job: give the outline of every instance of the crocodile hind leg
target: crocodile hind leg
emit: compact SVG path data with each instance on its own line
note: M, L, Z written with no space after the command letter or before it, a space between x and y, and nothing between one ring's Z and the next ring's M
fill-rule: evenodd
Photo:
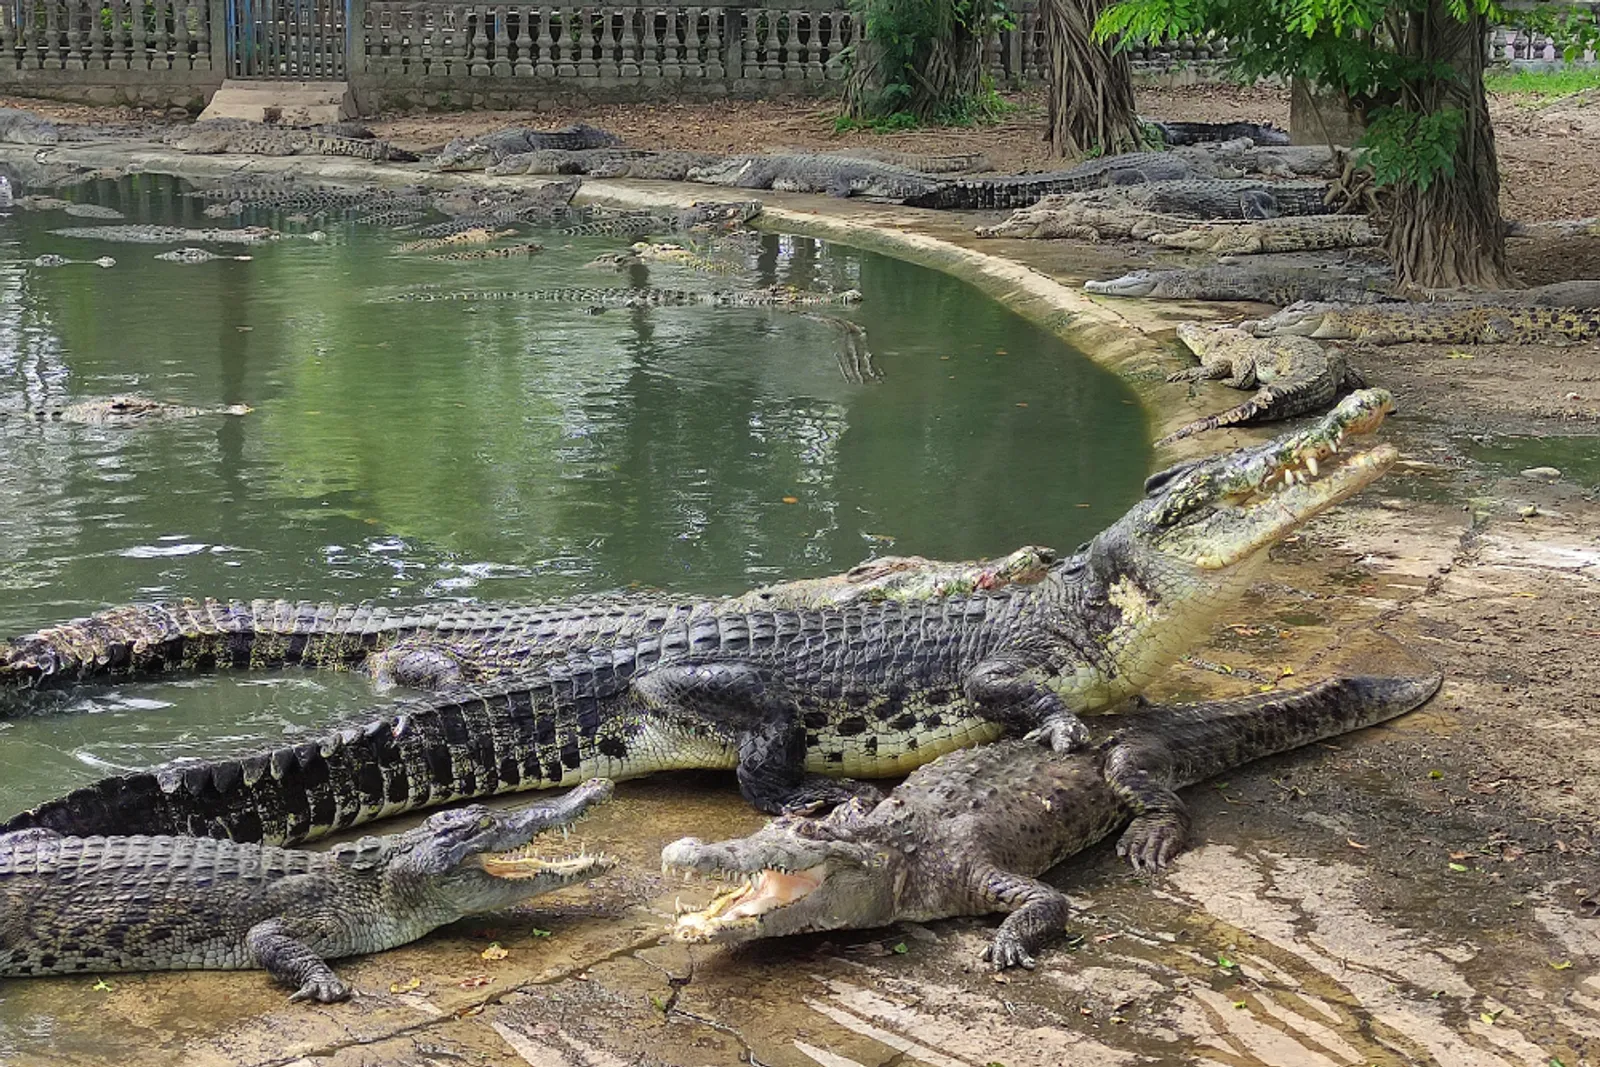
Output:
M256 924L248 932L246 938L247 945L258 963L279 981L295 989L290 1002L309 1000L330 1003L348 999L352 992L307 940L281 920L273 919Z
M982 958L1000 970L1015 966L1031 969L1035 966L1034 956L1045 943L1062 932L1070 915L1070 904L1067 897L1058 890L1039 881L993 867L983 867L974 872L977 895L988 907L1010 911Z
M866 784L805 773L807 735L795 698L748 663L715 663L675 664L653 668L633 682L634 691L652 706L708 725L715 733L737 739L738 755L737 774L742 794L757 809L774 815L787 811L820 812L859 796L874 796L878 791Z

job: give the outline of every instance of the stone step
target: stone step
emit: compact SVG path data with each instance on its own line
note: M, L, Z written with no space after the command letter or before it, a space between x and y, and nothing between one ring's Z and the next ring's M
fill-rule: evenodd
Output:
M199 117L203 119L228 118L293 125L328 123L354 118L358 115L353 95L347 83L334 81L248 80L226 79Z

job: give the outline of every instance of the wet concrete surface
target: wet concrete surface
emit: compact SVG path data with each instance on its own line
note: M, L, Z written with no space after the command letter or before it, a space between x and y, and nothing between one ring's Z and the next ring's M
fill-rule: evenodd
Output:
M1030 973L993 974L978 961L994 919L958 920L762 943L735 951L664 943L676 899L699 904L710 892L657 874L658 848L680 835L733 836L760 824L723 775L692 775L629 783L582 830L623 860L612 875L507 915L460 923L411 946L339 966L361 995L344 1006L292 1007L263 973L152 974L0 984L0 1063L17 1064L367 1065L707 1065L1003 1067L1121 1064L1290 1065L1429 1064L1495 1067L1600 1065L1600 620L1600 503L1567 478L1549 484L1473 458L1458 437L1462 413L1492 406L1479 391L1431 386L1390 349L1377 356L1374 384L1401 386L1403 410L1385 432L1405 458L1378 486L1280 545L1263 580L1150 695L1185 699L1302 684L1336 672L1444 669L1445 687L1428 706L1394 723L1258 764L1192 790L1196 845L1162 878L1137 878L1103 845L1047 875L1079 905L1067 935ZM1132 261L1116 246L975 240L968 219L802 197L771 197L786 229L806 213L826 235L889 225L904 255L986 277L985 288L1044 318L1052 284L1121 269ZM1139 380L1158 430L1236 401L1214 383L1192 390L1155 381L1177 359L1163 332L1186 317L1238 315L1239 308L1120 302L1089 313L1080 301L1057 305L1058 327L1085 342L1101 335L1121 347L1089 351ZM1538 349L1548 374L1582 375L1581 352ZM594 183L593 195L656 199L620 183ZM1195 447L1217 450L1253 434L1209 434ZM963 257L970 250L1008 261L1013 272ZM1531 414L1532 428L1550 430L1553 416Z

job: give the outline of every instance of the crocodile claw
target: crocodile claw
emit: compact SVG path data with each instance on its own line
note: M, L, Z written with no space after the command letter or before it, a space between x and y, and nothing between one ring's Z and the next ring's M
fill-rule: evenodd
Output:
M1171 821L1142 818L1136 818L1118 841L1117 854L1126 859L1137 873L1155 873L1167 867L1183 848L1185 833L1183 827Z
M1002 932L998 934L983 954L984 961L992 964L998 971L1017 966L1030 970L1035 969L1036 961L1021 943L1020 939Z
M351 988L335 976L331 975L310 978L289 999L291 1003L303 1001L315 1001L321 1003L333 1003L347 1000L352 994Z
M1088 728L1075 716L1052 719L1028 734L1027 738L1048 746L1057 754L1066 754L1082 749L1088 745L1090 738Z

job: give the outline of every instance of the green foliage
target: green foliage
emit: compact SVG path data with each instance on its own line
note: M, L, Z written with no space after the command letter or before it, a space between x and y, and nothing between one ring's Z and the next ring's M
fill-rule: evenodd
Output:
M1529 34L1536 40L1551 39L1561 52L1562 58L1569 62L1581 56L1587 47L1600 50L1600 20L1593 11L1563 3L1548 3L1515 12L1511 20L1517 28Z
M1371 114L1362 145L1366 164L1372 169L1375 183L1379 185L1408 185L1425 191L1436 178L1453 176L1455 170L1454 152L1465 123L1465 114L1458 109L1445 109L1427 113L1420 113L1392 107L1379 110Z
M947 116L929 113L926 104L930 82L930 63L943 45L983 40L999 32L1016 28L1015 19L1005 0L852 0L852 9L859 15L863 38L876 47L878 68L872 97L855 109L867 120L887 119L903 114L947 124L971 125L989 111L996 96L986 76L977 100L945 99L935 109L956 112L953 122Z
M1600 88L1600 69L1568 69L1550 72L1520 71L1492 71L1485 75L1485 83L1489 93L1529 97L1538 100L1567 96Z
M1018 109L1018 105L1004 99L990 87L980 93L961 96L938 109L925 120L908 111L898 111L866 118L856 118L847 114L841 114L835 118L833 128L836 133L866 130L881 133L902 132L925 127L970 127L993 124Z

